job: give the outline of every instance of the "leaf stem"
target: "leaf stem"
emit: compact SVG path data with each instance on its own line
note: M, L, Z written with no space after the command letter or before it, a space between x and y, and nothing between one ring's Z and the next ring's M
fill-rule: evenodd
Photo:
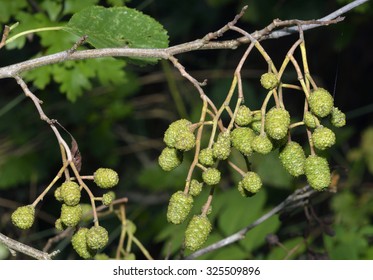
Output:
M15 40L20 37L33 33L49 31L63 30L65 28L62 26L56 26L54 27L47 27L39 28L28 30L25 31L17 34L9 38L5 41L5 44L7 44Z

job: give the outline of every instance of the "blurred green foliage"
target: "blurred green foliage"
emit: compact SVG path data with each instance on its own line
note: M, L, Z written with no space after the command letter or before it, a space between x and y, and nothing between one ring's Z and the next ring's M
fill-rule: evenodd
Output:
M48 116L59 121L77 140L83 159L82 173L91 174L99 166L112 168L118 171L121 179L117 197L128 196L129 202L126 206L127 215L137 226L137 237L155 258L179 258L185 225L176 226L167 224L165 216L169 195L183 187L191 158L186 156L182 165L170 174L162 171L157 164L157 158L163 146L163 134L169 123L181 117L177 108L184 107L190 120L198 121L201 104L198 93L176 72L168 70L162 63L141 67L129 64L123 59L103 58L42 67L23 74L34 93L44 102L43 106ZM373 75L371 50L373 46L372 31L372 3L370 2L347 14L345 21L337 25L305 32L311 71L319 83L334 93L337 106L347 113L347 127L336 131L338 143L327 155L332 164L332 169L339 177L337 193L313 204L316 217L310 218L302 209L273 217L249 232L242 241L199 257L205 259L308 259L319 258L342 259L373 259L373 231L372 227L373 207L372 98L369 78ZM267 1L252 0L248 1L225 0L187 1L62 0L12 1L0 0L0 21L1 25L21 22L12 34L35 28L65 25L73 14L93 5L99 4L107 7L124 5L137 9L159 21L167 31L172 45L193 40L219 28L231 20L245 3L249 8L238 25L250 32L263 28L275 18L288 19L310 19L322 17L349 2L344 0L332 1L313 0L304 2L271 0ZM15 205L30 203L54 177L60 166L60 155L56 139L48 126L41 121L33 105L22 93L13 80L0 80L0 232L40 249L55 234L53 221L60 213L51 193L40 206L40 220L26 236L14 229L8 219ZM290 178L273 155L269 157L255 157L252 162L265 184L265 189L256 196L246 199L242 198L235 188L239 179L230 167L224 167L224 176L214 199L210 218L215 226L207 245L230 235L251 223L274 207L296 188L305 185L305 180ZM198 80L209 79L205 90L213 101L220 105L227 91L233 71L243 53L243 47L235 51L229 50L196 52L184 54L177 58ZM18 38L0 51L1 67L36 57L70 49L79 37L62 31L47 31ZM258 79L267 67L259 55L252 55L242 71L246 99L257 108L264 98ZM296 37L291 36L274 41L264 41L263 45L276 63L281 61ZM111 232L111 244L104 252L113 255L118 241L120 225L116 219L107 218L103 223ZM58 258L65 259L77 258L67 240L55 244L55 248L64 249ZM289 94L292 102L288 109L296 113L302 110L302 99ZM205 189L195 203L193 211L199 212L209 192ZM0 258L11 258L4 248L0 246ZM326 230L327 224L319 223L332 217L331 229ZM269 233L279 241L271 244L266 237ZM138 259L144 258L140 251L135 250ZM287 77L295 77L293 73L286 73Z

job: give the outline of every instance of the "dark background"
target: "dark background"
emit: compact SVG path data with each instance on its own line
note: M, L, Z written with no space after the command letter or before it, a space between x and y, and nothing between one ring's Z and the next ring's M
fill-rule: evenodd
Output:
M337 144L325 154L334 173L340 175L336 194L322 196L320 200L312 202L307 213L302 210L273 218L250 233L245 240L202 257L212 259L315 259L319 258L342 259L373 259L372 243L373 239L373 184L372 118L373 104L371 80L373 76L372 2L347 13L344 22L304 32L311 72L318 85L329 90L335 96L335 104L347 115L347 126L336 130ZM141 66L129 64L122 70L126 79L104 85L94 77L89 80L90 85L73 103L60 93L60 85L52 80L42 89L28 77L30 88L44 102L43 107L48 116L58 120L77 140L83 159L82 174L91 174L99 167L111 167L120 174L120 183L116 190L117 196L130 198L126 208L127 217L137 225L136 235L155 259L179 258L184 227L167 224L165 214L169 197L173 192L183 189L186 173L193 154L187 155L181 167L170 173L163 172L157 165L157 158L164 146L162 139L165 130L171 122L182 117L198 122L201 105L198 93L168 62L162 61L155 65ZM60 167L60 152L55 138L49 126L41 121L31 101L25 98L14 80L2 79L0 86L0 232L39 249L43 248L47 240L55 236L54 221L59 216L60 206L55 200L52 192L38 205L37 223L29 230L23 233L11 224L10 216L16 207L31 203L56 174ZM215 31L234 18L244 4L249 6L238 26L249 32L262 29L274 19L318 19L328 14L350 1L301 1L272 0L264 1L202 0L179 1L164 0L160 1L127 1L126 6L138 9L159 21L168 32L171 46L200 38L209 32ZM280 167L273 153L267 158L256 157L253 161L265 184L265 189L258 198L245 200L234 190L238 178L229 168L223 167L223 180L216 194L212 217L214 228L209 244L233 233L258 218L282 200L296 188L306 185L304 178L293 180ZM200 81L209 79L205 91L216 104L220 104L227 93L235 68L245 49L244 45L236 50L197 51L176 56L190 74ZM35 26L38 13L50 18L50 23L68 21L72 13L66 9L73 1L12 1L0 0L0 21L2 25L19 21L23 12L33 15ZM259 108L264 96L259 83L260 76L268 67L259 53L254 51L246 62L242 72L246 102L253 108ZM1 49L0 54L0 66L10 65L50 51L50 46L36 35L28 37L23 48ZM278 68L289 49L298 38L296 34L275 40L265 40L262 44ZM103 217L103 223L110 231L110 244L104 252L113 258L119 236L120 224L114 214ZM304 97L291 91L284 99L294 120L300 120ZM56 258L67 259L79 259L66 237L52 246L63 251ZM86 0L71 8L74 13L95 3L106 6L126 1L102 1ZM55 17L51 16L50 2L65 8ZM12 258L5 248L0 246L0 259ZM145 258L137 246L131 249L138 259ZM236 33L228 32L223 39L237 38ZM284 77L294 81L294 72L288 71ZM207 191L196 203L196 210L206 197ZM301 131L295 130L295 136L302 140ZM28 258L19 254L16 259ZM272 238L265 238L269 233Z

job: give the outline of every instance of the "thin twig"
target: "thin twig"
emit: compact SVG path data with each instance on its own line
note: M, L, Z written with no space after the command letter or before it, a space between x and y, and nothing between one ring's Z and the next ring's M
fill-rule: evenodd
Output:
M6 40L8 36L10 31L10 27L6 25L5 24L4 29L1 41L0 42L0 49L6 44Z
M49 118L44 112L41 106L43 102L32 93L25 82L24 81L19 75L15 75L14 77L24 92L26 96L30 98L33 102L39 114L41 120L42 120L48 123L53 131L60 145L64 147L66 154L67 160L70 161L72 160L71 152L69 147L58 131L54 124L56 121Z

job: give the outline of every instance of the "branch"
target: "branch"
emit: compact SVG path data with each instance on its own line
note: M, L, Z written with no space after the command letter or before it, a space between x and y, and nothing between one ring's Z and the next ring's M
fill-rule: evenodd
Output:
M17 75L14 76L14 77L19 85L20 85L22 89L26 96L30 98L33 102L39 114L41 120L42 120L48 123L55 134L56 137L60 145L64 147L66 153L67 159L70 163L72 160L72 155L70 149L65 141L60 134L58 130L54 124L58 121L48 118L47 116L44 112L41 106L42 102L42 101L33 94L29 89L27 85L22 78Z
M355 0L330 14L318 20L318 21L322 22L325 21L329 21L337 18L351 10L369 1L370 0ZM286 28L274 32L267 37L269 39L275 39L286 36L290 35L297 32L299 27L295 26L294 27ZM302 30L309 30L321 26L317 24L307 24L309 25L302 26Z
M36 249L24 244L10 238L0 233L0 243L3 243L8 249L23 253L29 256L39 260L51 260L52 258L53 257L59 253L59 251L55 251L49 254Z
M251 224L231 235L221 240L193 253L184 259L194 259L198 257L207 253L211 252L239 241L244 238L247 232L259 225L271 217L288 208L298 207L303 204L316 192L308 186L306 186L301 189L296 190L294 193L289 196L282 202L275 207L270 211L255 221Z
M215 37L210 34L216 34L215 38L219 37L228 28L224 27L215 33L207 34L204 38L163 49L140 49L118 48L110 48L76 51L72 52L69 50L33 59L23 62L0 68L0 79L13 77L23 72L43 66L71 60L80 60L92 58L107 57L126 57L149 58L167 59L178 54L199 50L224 49L234 49L241 45L250 43L250 39L243 37L234 40L216 41L209 41ZM339 16L368 1L369 0L357 0L348 4L334 12L318 20L312 21L307 21L303 22L302 30L307 30L337 22L342 19L336 20ZM253 33L253 38L257 40L261 40L278 38L290 35L298 30L298 26L289 27L276 31L272 32L268 35L268 29L272 29L277 26L272 27L274 23L259 31ZM237 17L230 24L236 24ZM296 21L301 23L303 21Z

